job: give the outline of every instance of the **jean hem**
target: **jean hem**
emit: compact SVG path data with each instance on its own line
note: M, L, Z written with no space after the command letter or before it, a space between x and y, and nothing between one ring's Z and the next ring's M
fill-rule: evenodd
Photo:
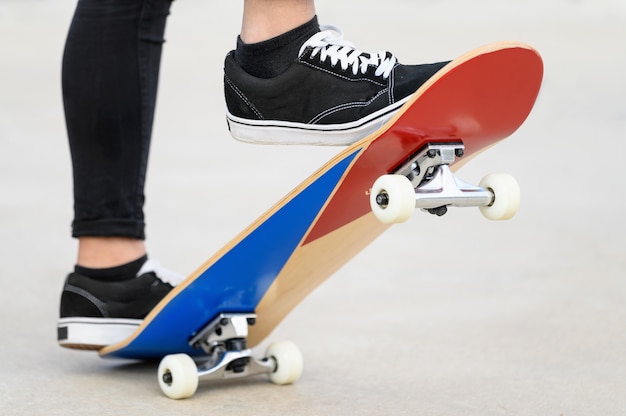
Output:
M72 237L76 238L83 237L125 237L145 240L145 223L142 221L118 219L105 219L107 220L85 221L75 221L72 225Z

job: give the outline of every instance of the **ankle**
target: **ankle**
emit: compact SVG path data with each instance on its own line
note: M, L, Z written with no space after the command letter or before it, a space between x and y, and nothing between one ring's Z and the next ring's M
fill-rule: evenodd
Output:
M242 35L238 38L234 58L244 71L258 78L272 78L279 75L285 71L295 62L298 57L301 46L312 36L319 32L320 28L317 17L313 17L312 19L297 27L265 41L254 43L246 43Z
M146 254L144 256L127 263L112 267L98 268L91 268L79 265L75 266L74 272L92 279L102 281L119 281L128 280L137 277L141 269L148 259Z
M77 261L77 265L88 268L110 268L126 264L146 255L146 248L143 240L121 237L80 237L79 242Z
M315 16L315 5L313 0L244 0L244 6L241 33L241 39L247 43L255 43L267 40L277 36L305 23L310 20Z

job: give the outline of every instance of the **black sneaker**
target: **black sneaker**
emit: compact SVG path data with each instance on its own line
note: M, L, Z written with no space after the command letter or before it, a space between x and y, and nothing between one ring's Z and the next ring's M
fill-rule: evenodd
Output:
M338 27L322 26L321 31L308 39L302 46L295 62L281 75L267 79L257 78L246 73L234 60L234 50L228 54L225 60L225 97L228 110L227 117L230 131L234 138L245 142L269 144L292 144L347 145L366 137L387 122L419 87L448 62L419 65L400 65L395 56L387 51L374 54L364 53L356 49L351 43L344 41L342 32Z
M135 276L120 276L119 280L101 280L89 277L76 272L68 274L61 297L60 316L58 323L58 342L62 347L90 350L95 350L121 341L130 336L156 304L182 280L181 276L160 267L156 262L147 259Z

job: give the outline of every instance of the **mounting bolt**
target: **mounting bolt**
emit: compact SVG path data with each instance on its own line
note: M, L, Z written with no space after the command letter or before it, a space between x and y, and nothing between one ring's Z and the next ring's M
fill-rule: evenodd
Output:
M430 213L439 217L440 217L446 214L447 212L447 207L445 206L435 208L426 210Z
M376 197L376 203L380 206L384 208L386 208L389 204L389 195L385 192L380 192Z
M162 378L163 382L169 386L171 386L173 381L173 379L172 375L170 371L166 371L163 375Z

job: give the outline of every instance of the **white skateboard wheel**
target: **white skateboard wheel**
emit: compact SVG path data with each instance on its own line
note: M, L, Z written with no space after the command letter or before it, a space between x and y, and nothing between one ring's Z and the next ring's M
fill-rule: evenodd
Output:
M400 223L409 219L415 209L415 191L412 184L409 179L402 175L383 175L377 179L372 187L370 195L370 205L373 212L378 219L385 224Z
M294 343L287 341L271 343L266 352L266 357L274 360L276 367L272 373L269 373L269 378L274 384L283 385L294 383L301 377L303 370L303 358L299 349Z
M182 399L191 397L196 392L199 382L199 378L196 365L192 358L185 354L174 354L165 356L161 361L158 370L158 379L161 389L166 396L173 399Z
M488 206L479 206L481 213L487 218L491 220L507 220L511 218L516 214L520 207L521 193L519 185L515 179L511 175L500 173L486 175L481 181L479 186L490 190L494 193L494 200L492 204Z

